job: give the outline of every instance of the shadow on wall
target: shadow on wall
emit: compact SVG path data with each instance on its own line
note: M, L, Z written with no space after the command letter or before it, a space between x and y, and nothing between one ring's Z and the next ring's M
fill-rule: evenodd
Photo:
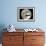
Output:
M2 43L2 38L3 34L1 33L6 32L6 28L4 24L0 24L0 43ZM5 30L4 31L4 29L5 29Z

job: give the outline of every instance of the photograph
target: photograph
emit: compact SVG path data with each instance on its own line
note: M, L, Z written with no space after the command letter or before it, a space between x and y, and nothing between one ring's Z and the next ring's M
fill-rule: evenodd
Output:
M23 21L21 22L26 21L24 22L28 21L26 22L30 21L28 22L35 21L35 11L34 7L18 7L17 12L17 20L19 21Z

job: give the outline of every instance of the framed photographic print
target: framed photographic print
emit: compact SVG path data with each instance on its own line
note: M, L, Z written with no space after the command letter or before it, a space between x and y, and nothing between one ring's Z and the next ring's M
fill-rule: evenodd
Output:
M34 22L35 20L35 8L33 7L18 7L17 10L17 20L21 22Z

